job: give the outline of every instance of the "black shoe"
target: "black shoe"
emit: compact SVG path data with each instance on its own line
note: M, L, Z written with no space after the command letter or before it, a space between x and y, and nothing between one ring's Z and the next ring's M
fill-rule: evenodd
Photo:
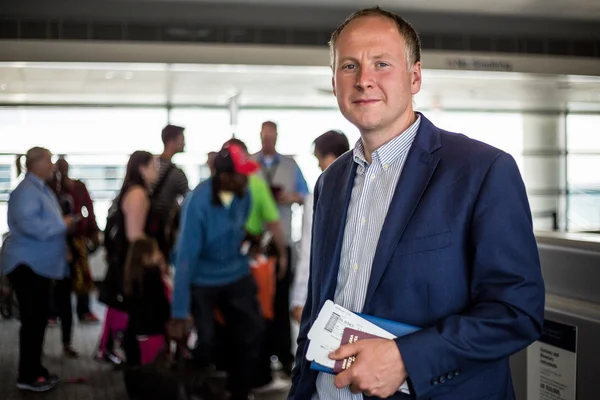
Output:
M57 382L52 382L49 378L39 377L36 381L29 383L17 382L17 388L21 390L25 390L35 392L45 392L50 390L54 388Z
M78 352L71 346L69 345L65 345L63 348L63 350L65 357L75 359L73 358L78 358L79 356Z
M51 374L47 376L46 379L47 380L52 383L55 384L57 384L60 380L60 379L57 375L53 374Z

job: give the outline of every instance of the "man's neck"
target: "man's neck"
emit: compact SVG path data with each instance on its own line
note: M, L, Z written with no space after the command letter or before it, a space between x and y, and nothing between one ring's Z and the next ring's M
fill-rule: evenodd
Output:
M377 131L369 131L361 132L361 138L364 149L364 154L366 161L370 164L372 161L372 154L378 149L400 135L405 131L416 121L417 117L412 108L400 118L389 128Z
M264 158L265 157L273 157L277 155L277 152L275 151L268 151L262 150L261 152Z
M169 161L171 161L173 157L175 154L176 153L170 150L166 149L165 149L161 155L160 154L160 158Z

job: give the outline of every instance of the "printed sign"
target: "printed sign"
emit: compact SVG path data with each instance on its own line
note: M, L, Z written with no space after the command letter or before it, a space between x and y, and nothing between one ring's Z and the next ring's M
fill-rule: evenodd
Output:
M464 58L458 58L454 57L446 59L446 67L450 69L470 70L481 71L501 71L510 72L514 70L512 63L503 60L495 59Z
M545 319L541 338L527 348L527 400L576 400L577 327Z

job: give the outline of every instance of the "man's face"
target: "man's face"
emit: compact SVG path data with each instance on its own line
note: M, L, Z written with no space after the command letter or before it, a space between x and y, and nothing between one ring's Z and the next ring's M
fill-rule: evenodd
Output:
M332 81L334 93L337 98L340 110L344 116L360 130L362 134L369 132L385 132L401 128L402 116L408 112L412 113L412 96L419 92L421 83L421 71L419 61L408 71L405 47L405 41L399 32L395 22L387 18L376 16L369 16L359 18L349 23L340 34L335 45L335 61Z
M238 197L242 197L246 190L248 183L248 176L234 172L227 172L221 174L221 186L222 190L231 191L235 193Z
M31 167L31 171L38 176L44 180L50 182L54 177L55 170L55 166L52 160L52 156L50 152L45 152L39 159L35 161Z
M271 154L275 153L275 149L277 138L277 132L276 128L271 125L266 125L262 127L261 133L262 151L265 153Z
M185 137L183 133L181 133L174 139L174 143L175 151L178 153L183 152L185 149Z
M61 158L56 161L56 167L58 171L63 179L68 177L69 170L69 166L68 162L64 159Z
M318 161L319 167L321 171L325 171L336 159L336 157L331 154L326 155L324 156L318 152L319 151L315 149L314 151L314 155L317 159Z

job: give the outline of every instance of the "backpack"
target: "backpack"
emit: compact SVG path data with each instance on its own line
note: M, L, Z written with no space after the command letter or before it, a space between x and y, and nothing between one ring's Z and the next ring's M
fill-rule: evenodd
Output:
M128 249L128 242L125 231L125 222L124 215L121 208L121 199L118 195L114 200L109 210L104 231L104 247L106 251L107 258L107 262L123 263ZM167 241L164 232L167 218L162 216L154 207L153 203L160 193L168 176L175 166L172 162L165 173L157 183L150 197L150 208L146 223L146 233L157 240L162 251Z

